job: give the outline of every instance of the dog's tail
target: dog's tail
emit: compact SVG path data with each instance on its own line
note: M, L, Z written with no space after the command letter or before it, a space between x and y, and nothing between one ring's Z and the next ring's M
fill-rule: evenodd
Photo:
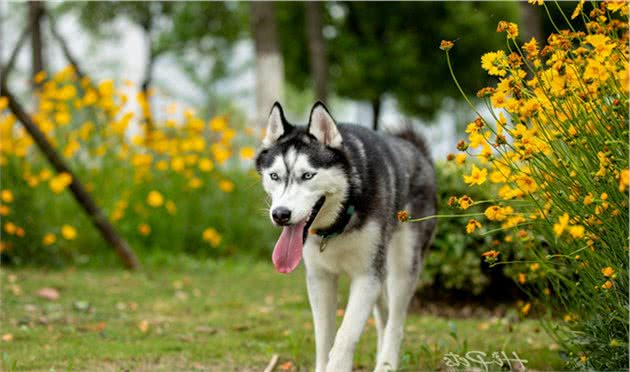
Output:
M432 158L430 150L426 139L423 135L418 132L409 124L395 134L395 136L404 140L414 145L420 152L424 156L432 162Z

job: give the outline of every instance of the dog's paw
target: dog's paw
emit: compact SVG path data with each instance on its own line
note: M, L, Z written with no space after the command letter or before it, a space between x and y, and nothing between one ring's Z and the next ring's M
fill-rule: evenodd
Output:
M380 363L375 367L374 372L392 372L396 371L396 367L391 364L387 362L383 363Z

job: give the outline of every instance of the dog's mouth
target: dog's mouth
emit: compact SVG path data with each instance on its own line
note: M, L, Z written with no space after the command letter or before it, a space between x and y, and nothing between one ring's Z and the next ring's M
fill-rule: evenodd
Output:
M304 220L295 224L284 226L281 234L275 246L272 256L272 260L277 271L286 274L292 272L300 263L302 256L302 248L307 236L308 230L325 202L325 196L321 196L313 207L308 217Z

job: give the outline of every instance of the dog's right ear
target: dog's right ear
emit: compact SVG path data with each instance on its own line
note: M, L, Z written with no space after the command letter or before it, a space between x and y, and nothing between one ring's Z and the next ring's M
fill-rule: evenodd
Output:
M291 129L291 125L286 121L281 105L277 102L275 102L271 110L267 123L266 131L265 136L262 142L263 148L267 148L274 144L280 137Z

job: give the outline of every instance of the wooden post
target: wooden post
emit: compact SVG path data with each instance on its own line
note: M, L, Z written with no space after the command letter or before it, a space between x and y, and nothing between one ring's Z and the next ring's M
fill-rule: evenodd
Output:
M120 237L103 212L96 204L94 200L64 161L62 157L57 153L45 136L9 90L5 79L1 79L0 93L8 99L8 106L11 111L22 124L50 163L58 173L69 173L72 177L72 181L69 187L73 195L76 200L84 210L94 225L99 231L104 239L112 246L123 261L126 267L130 269L135 269L139 267L139 261L132 250L124 239ZM3 76L7 71L0 71Z

